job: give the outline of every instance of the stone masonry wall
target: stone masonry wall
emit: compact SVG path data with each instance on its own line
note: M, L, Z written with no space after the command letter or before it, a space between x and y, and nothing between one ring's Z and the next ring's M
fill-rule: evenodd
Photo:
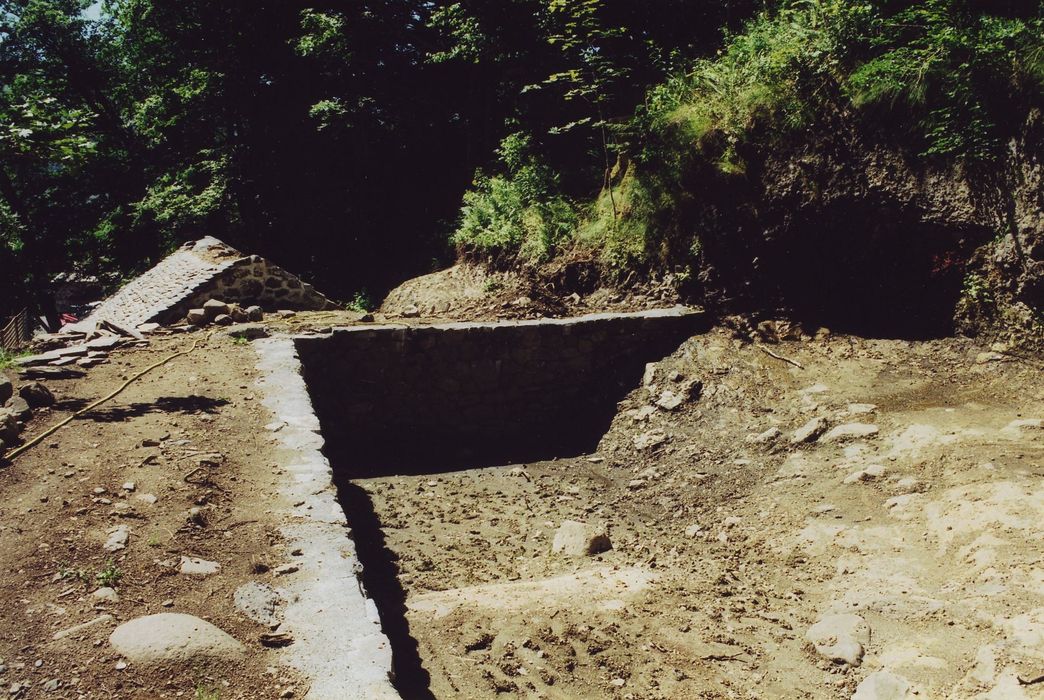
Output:
M212 298L231 303L235 302L244 305L258 304L267 310L285 309L302 310L322 310L339 308L335 304L314 289L314 287L259 256L252 255L236 261L212 280L207 287L191 297L177 309L183 314L190 308L199 308L207 300Z
M197 308L210 298L246 305L258 304L266 309L320 310L337 308L334 303L292 274L256 255L246 256L211 236L187 244L126 285L96 308L86 319L72 329L88 329L104 319L127 329L149 322L169 323L180 320L190 308Z
M673 352L682 341L709 325L703 314L679 307L673 309L626 314L603 314L567 319L491 323L460 323L410 327L384 326L337 329L323 336L302 336L296 341L311 394L321 420L333 464L358 476L373 472L402 472L483 464L506 464L592 450L611 422L618 401L639 384L646 364Z

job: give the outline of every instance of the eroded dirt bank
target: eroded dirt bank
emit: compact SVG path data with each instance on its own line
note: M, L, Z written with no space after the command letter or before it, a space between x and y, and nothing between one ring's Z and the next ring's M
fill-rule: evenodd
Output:
M628 397L596 453L531 464L353 482L367 492L399 571L410 628L435 697L656 698L850 698L863 681L860 698L908 697L884 691L908 687L911 698L1036 698L1043 686L1020 684L1044 674L1044 584L1040 576L1044 542L1044 385L1038 365L1021 361L975 362L980 349L965 341L897 342L841 337L768 346L803 366L801 370L721 331L688 341ZM607 529L613 549L594 555L568 556L551 553L556 532L567 519ZM663 391L695 379L702 382L702 396L671 411L653 407ZM812 625L824 619L842 638L827 636L819 653L805 636ZM818 417L807 442L791 443L795 432Z

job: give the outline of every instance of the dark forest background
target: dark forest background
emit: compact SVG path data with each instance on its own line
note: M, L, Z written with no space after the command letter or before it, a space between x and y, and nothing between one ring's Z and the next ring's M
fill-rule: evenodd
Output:
M1039 95L1041 10L1040 2L769 0L373 0L349 2L150 0L0 0L0 312L33 303L59 271L99 274L111 285L150 265L183 241L209 235L271 259L342 300L364 291L374 298L399 281L452 262L456 246L516 252L538 233L527 254L538 259L587 223L608 215L614 236L618 217L612 181L630 156L646 162L646 174L678 160L674 157L711 131L739 141L757 114L817 99L799 66L826 66L864 102L906 103L928 136L928 152L955 157L986 157L987 146L1003 143L993 116L1008 108L1013 75ZM916 84L927 55L940 79ZM732 168L735 153L715 156Z

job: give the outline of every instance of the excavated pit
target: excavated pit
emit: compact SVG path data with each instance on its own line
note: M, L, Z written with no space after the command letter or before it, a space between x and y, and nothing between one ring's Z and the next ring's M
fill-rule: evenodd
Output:
M298 354L325 440L325 448L363 568L363 583L378 607L384 630L392 644L396 687L404 698L431 698L428 679L406 619L406 595L400 583L394 553L386 546L382 526L369 496L359 481L387 476L442 473L575 456L593 451L615 415L618 402L640 382L646 364L672 353L683 340L708 328L704 314L680 308L627 314L601 314L576 318L492 323L460 323L426 326L360 326L296 339Z

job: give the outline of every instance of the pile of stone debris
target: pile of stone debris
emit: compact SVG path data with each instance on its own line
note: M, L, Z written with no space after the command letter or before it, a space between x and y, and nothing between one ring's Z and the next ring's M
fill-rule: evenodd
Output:
M187 313L185 321L188 325L197 328L213 323L220 326L227 326L238 323L254 322L263 320L263 312L260 306L255 305L244 308L237 304L229 304L217 299L210 299L203 304L202 308L190 309Z
M31 381L21 384L16 392L11 381L4 376L0 375L0 433L0 459L10 446L18 440L34 410L48 407L55 403L55 397L47 387L36 381Z

